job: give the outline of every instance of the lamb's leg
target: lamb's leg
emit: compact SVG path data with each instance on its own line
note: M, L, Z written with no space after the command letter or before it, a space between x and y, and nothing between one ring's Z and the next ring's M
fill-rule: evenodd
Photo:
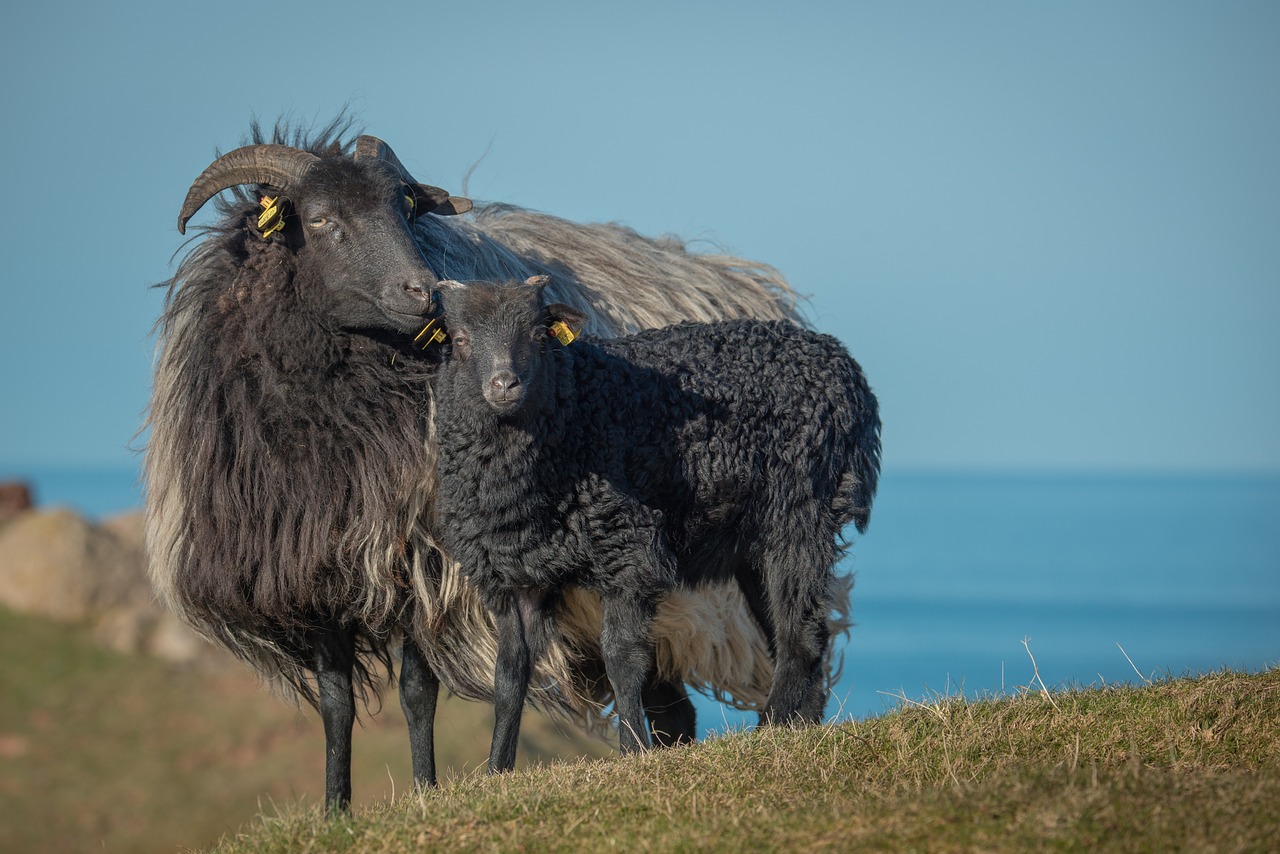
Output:
M829 653L824 651L823 657L818 668L818 674L811 687L808 695L802 704L799 713L801 719L807 722L816 724L823 722L830 690L827 681L827 663L829 659ZM830 637L829 625L823 624L827 639L826 646L829 651Z
M649 732L654 745L662 748L695 742L697 737L696 722L696 711L682 683L661 681L654 675L647 681L642 696L649 723Z
M774 628L775 670L765 712L768 721L779 723L816 723L821 721L827 695L822 686L822 666L829 642L827 584L835 559L834 546L814 538L807 540L799 535L775 541L759 567L766 591ZM816 526L804 530L819 530Z
M411 637L404 640L400 679L400 702L408 724L414 779L415 786L432 787L437 784L434 751L434 720L439 690L439 679L426 661L416 642Z
M355 704L352 679L355 653L354 632L348 627L333 625L315 632L313 644L314 665L319 691L319 709L324 726L326 745L326 786L325 807L327 815L348 809L351 796L351 743L355 712Z
M827 697L822 684L822 664L829 635L824 614L809 614L787 622L779 621L778 652L773 680L765 714L769 721L781 723L821 723Z
M775 664L775 676L777 659L777 642L774 624L758 568L748 563L738 570L736 577L745 600L762 633ZM769 722L769 716L766 710L759 713L758 723L763 726Z
M495 721L488 766L490 775L514 769L522 711L526 698L531 667L529 650L519 607L516 602L510 601L495 611L498 641L494 691L495 709Z
M601 643L607 674L614 692L615 708L619 719L620 749L623 754L647 749L649 745L642 694L651 658L649 630L653 612L653 605L635 597L616 594L602 597L603 619Z

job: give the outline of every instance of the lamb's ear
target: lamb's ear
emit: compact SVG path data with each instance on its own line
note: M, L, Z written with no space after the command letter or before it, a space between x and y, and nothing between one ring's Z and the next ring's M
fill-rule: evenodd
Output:
M546 320L548 331L563 345L568 345L579 335L587 320L586 314L572 307L559 303L554 303L546 306Z

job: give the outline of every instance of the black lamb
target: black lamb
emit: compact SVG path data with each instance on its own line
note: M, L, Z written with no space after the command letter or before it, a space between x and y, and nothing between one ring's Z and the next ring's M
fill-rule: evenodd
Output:
M879 472L880 428L877 402L859 367L837 340L779 320L688 323L610 340L585 339L566 347L586 318L573 308L544 299L545 276L519 284L440 282L449 339L447 359L434 381L440 453L436 531L494 612L499 634L495 727L489 762L490 772L513 768L520 717L532 667L554 633L555 615L565 591L576 586L598 593L603 605L602 652L615 699L624 753L648 747L640 691L654 663L649 629L658 599L676 587L736 579L770 644L776 667L762 721L814 724L822 719L828 688L821 674L829 643L828 618L835 565L843 550L840 531L851 520L861 532L868 522Z

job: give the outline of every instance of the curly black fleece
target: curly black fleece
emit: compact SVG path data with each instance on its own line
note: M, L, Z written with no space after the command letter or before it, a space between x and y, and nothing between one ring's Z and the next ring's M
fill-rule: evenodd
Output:
M558 307L541 308L533 287L471 283L442 291L450 333L459 343L435 380L437 433L440 439L438 527L450 552L483 592L495 613L516 612L535 656L561 589L575 584L598 592L606 604L605 646L635 657L634 641L608 635L634 635L641 643L656 599L675 586L736 577L776 652L777 667L767 713L775 719L820 720L826 701L819 668L827 646L828 579L841 552L840 531L851 520L861 532L868 522L879 472L880 426L877 402L859 366L836 339L783 322L738 321L674 326L611 340L580 339L567 348L548 338L530 348L524 342L538 337ZM496 411L481 394L496 351L502 360L510 347L525 400L514 413ZM627 713L619 684L614 684L626 742ZM521 365L520 349L530 350L529 365Z

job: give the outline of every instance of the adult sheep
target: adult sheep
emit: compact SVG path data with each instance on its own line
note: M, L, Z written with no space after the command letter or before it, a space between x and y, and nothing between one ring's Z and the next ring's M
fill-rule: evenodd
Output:
M642 692L649 666L651 626L657 602L676 587L736 580L775 652L775 672L764 712L766 721L817 723L824 713L828 688L821 673L829 642L827 622L841 531L850 520L865 531L879 474L880 422L877 403L860 368L837 340L782 321L735 320L709 324L686 323L609 340L573 340L586 315L545 298L546 276L519 284L441 282L449 355L433 382L440 453L436 532L448 553L458 560L495 615L499 632L495 727L489 762L490 772L512 769L529 674L554 634L559 600L571 586L596 591L603 604L602 648L607 675L615 694L623 752L647 748Z
M208 199L236 187L172 277L162 315L145 464L148 544L154 587L185 621L253 666L271 684L318 707L327 733L326 805L342 807L350 800L350 741L356 694L377 694L391 671L390 650L406 636L400 679L417 783L434 783L432 719L439 681L463 698L492 700L496 638L490 617L451 561L441 560L425 522L432 508L436 444L426 428L431 403L424 389L433 365L407 345L430 311L429 292L437 277L506 278L551 273L555 298L589 314L589 328L604 336L684 318L791 315L791 293L771 269L733 258L689 253L679 242L647 239L619 226L576 224L516 208L480 205L469 219L456 217L469 203L415 182L388 147L370 136L345 144L341 121L308 137L277 127L270 140L255 126L251 144L219 158L192 184L181 211L179 230ZM700 596L673 599L659 616L659 677L651 687L654 727L675 741L692 735L692 712L681 681L759 709L769 682L768 651L737 596L713 589ZM609 697L599 661L599 603L582 595L566 602L565 629L540 667L533 703L590 722Z

